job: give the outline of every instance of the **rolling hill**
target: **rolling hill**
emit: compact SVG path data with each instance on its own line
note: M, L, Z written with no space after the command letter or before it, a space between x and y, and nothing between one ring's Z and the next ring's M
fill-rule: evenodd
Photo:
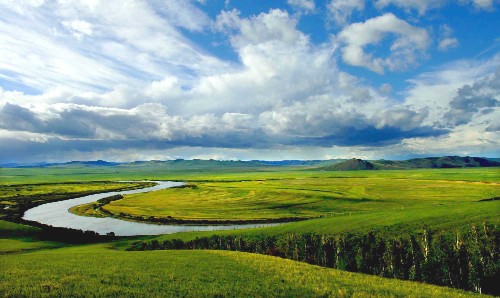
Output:
M383 160L367 161L359 159L352 159L328 166L319 168L320 170L333 171L374 170L407 169L434 168L455 168L478 167L496 167L500 166L500 162L490 159L475 157L445 156L443 157L436 157L418 158L398 161L392 160Z

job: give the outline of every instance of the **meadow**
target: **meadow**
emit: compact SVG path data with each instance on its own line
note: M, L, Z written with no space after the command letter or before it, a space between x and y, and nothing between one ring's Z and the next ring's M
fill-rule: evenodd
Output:
M0 220L1 269L0 292L2 296L34 295L61 296L112 295L143 296L146 286L153 297L165 293L182 296L391 296L453 296L473 294L420 283L376 277L371 275L419 281L498 295L499 287L495 285L500 275L499 250L500 172L498 168L434 169L339 172L295 168L214 169L203 171L176 170L151 167L135 169L129 166L108 167L78 167L11 169L0 169L0 194L2 202L15 202L18 197L31 198L36 205L52 197L60 199L83 192L103 191L121 187L142 187L138 184L125 185L116 181L137 179L186 181L189 186L127 196L96 205L83 205L71 211L92 216L110 216L138 221L180 223L217 223L301 220L271 227L242 230L179 233L168 235L121 238L105 244L73 246L61 239L47 239L39 236L41 229ZM346 271L368 273L372 275L356 274ZM85 282L83 275L92 277ZM58 278L65 275L72 277L67 279Z
M495 183L467 181L433 180L409 178L359 177L307 177L303 178L275 178L258 180L210 182L191 182L188 187L167 189L148 193L129 195L99 207L107 215L144 221L187 221L192 223L243 222L319 218L339 215L391 211L406 211L412 214L421 213L433 208L455 208L461 204L465 204L495 197L500 195L500 185ZM94 208L90 205L81 207L80 214Z
M474 297L474 294L448 288L346 272L273 257L239 252L215 251L169 251L129 252L112 250L106 245L99 244L37 251L27 253L0 255L0 296L5 297L33 296L37 297L60 296L70 297L107 296L150 297L252 297L260 296L279 297L373 297L377 296L404 297Z

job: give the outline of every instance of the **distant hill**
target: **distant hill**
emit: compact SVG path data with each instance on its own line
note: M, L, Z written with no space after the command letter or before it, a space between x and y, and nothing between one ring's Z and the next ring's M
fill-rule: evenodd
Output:
M250 162L257 162L264 165L283 166L325 166L341 162L345 160L346 159L331 159L329 160L281 160L275 161L257 160L253 160Z
M136 166L146 167L150 168L161 167L171 170L202 170L245 169L253 170L260 169L282 167L293 167L304 168L311 167L311 168L329 165L339 161L335 160L291 160L275 161L253 160L249 161L233 160L212 160L214 159L207 160L195 159L191 160L177 159L176 160L158 161L138 161L121 165L125 167Z
M375 167L371 162L359 159L357 159L353 158L353 159L346 160L329 166L324 167L321 169L332 171L344 171L363 170L371 170L375 169Z
M438 157L418 158L400 161L388 160L384 160L366 161L358 159L352 159L329 166L317 168L320 170L335 171L364 170L372 170L376 169L380 170L395 169L407 169L430 168L454 168L477 167L496 167L500 166L500 162L490 159L475 157L443 156L445 157Z
M120 164L122 163L113 162L109 162L102 160L97 160L95 161L73 161L61 164L53 164L50 166L58 166L65 165L70 166L75 165L80 166L78 165L87 166L104 166L108 167L111 166L115 166Z
M500 166L500 162L483 158L477 157L473 157L446 156L442 157L437 157L419 158L411 159L403 161L393 161L379 160L373 162L377 168L384 169L401 169L424 168L451 168L474 167L491 167Z
M126 163L110 162L102 160L88 161L74 161L63 163L48 163L18 164L14 163L0 164L0 167L11 168L38 168L61 167L71 168L100 167L133 168L138 170L157 169L176 171L194 170L199 171L210 171L225 170L232 171L247 170L251 171L260 170L271 170L274 168L284 167L308 170L344 171L390 169L442 168L481 167L496 167L500 166L500 160L495 158L466 157L452 156L438 157L418 158L406 160L372 160L368 161L359 159L303 160L288 160L276 161L254 160L247 161L235 160L206 160L198 159L188 160L182 159L159 161L161 160L143 161L138 161Z

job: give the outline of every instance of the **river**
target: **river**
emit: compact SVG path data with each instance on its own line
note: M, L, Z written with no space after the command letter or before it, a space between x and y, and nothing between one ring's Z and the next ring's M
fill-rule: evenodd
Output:
M51 226L93 231L102 234L113 232L118 236L155 235L192 231L228 230L269 226L277 224L251 224L229 225L163 225L143 223L127 221L114 218L102 218L79 216L71 213L67 210L78 205L94 202L103 198L118 194L122 195L140 193L159 190L183 185L183 182L160 181L151 181L157 183L155 186L146 188L125 191L107 192L85 196L73 199L43 204L26 211L23 217L24 220L34 221Z

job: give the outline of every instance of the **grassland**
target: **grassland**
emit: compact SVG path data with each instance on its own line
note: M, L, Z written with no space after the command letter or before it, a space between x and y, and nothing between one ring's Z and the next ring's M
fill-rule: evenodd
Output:
M0 297L37 296L93 297L115 296L138 297L276 297L384 297L474 297L474 294L442 287L382 278L330 269L273 257L237 252L215 251L171 251L129 252L110 250L104 245L81 246L48 250L19 254L0 255Z
M150 221L154 219L213 222L245 222L297 218L315 218L350 213L366 213L403 210L413 213L427 212L427 210L441 207L456 208L460 205L500 196L500 184L492 182L429 180L420 178L352 177L339 178L335 177L312 178L312 177L244 181L210 182L197 182L192 187L168 189L153 192L130 195L100 207L104 211L117 217L132 217L139 220ZM74 209L75 213L100 216L98 212L93 212L96 207L91 204Z
M182 240L182 248L207 248L230 249L235 239L247 243L246 251L281 255L290 259L321 264L312 248L328 252L329 246L315 247L322 240L357 253L350 256L355 267L335 266L352 271L363 271L366 253L363 247L384 247L385 251L380 257L388 260L386 265L403 255L394 253L393 249L418 254L423 269L437 272L438 259L424 264L423 245L429 232L433 239L430 257L457 256L457 263L465 265L459 268L490 270L467 276L464 288L476 291L483 283L481 276L491 278L498 270L498 247L494 245L500 222L500 200L485 200L500 197L500 170L492 168L354 172L330 172L290 169L255 168L251 171L221 170L195 172L157 168L118 167L101 168L0 169L0 201L9 201L21 197L36 199L49 198L56 193L67 195L71 187L90 187L90 191L98 191L102 185L110 186L121 180L141 179L186 181L196 187L164 190L145 194L131 195L100 207L117 217L127 214L145 220L170 217L183 220L236 221L269 220L295 218L312 219L259 229L181 233L170 235L133 237L111 244L74 246L56 241L41 241L36 236L39 229L0 220L0 288L0 296L112 296L158 296L162 295L199 296L421 296L456 297L464 292L417 283L387 279L312 266L304 263L251 254L221 251L147 251L127 252L109 248L127 249L146 245L148 249L163 249ZM440 280L405 276L386 272L380 275L446 284ZM494 256L481 268L479 257L489 253ZM456 250L451 246L459 235L462 245ZM103 215L96 210L81 207L92 215ZM476 240L487 244L478 248ZM489 230L481 232L486 222ZM301 247L295 255L294 247ZM479 227L481 234L473 233Z
M337 172L331 171L315 171L302 168L274 168L266 167L242 170L234 169L216 169L201 171L195 171L188 169L172 171L168 168L160 167L146 167L119 166L115 167L61 167L39 168L0 168L0 178L1 184L30 184L61 182L117 181L122 180L163 180L186 181L232 181L295 178L312 178L375 177L413 179L442 180L465 181L499 182L499 168L476 168L442 169L392 170L366 171Z

